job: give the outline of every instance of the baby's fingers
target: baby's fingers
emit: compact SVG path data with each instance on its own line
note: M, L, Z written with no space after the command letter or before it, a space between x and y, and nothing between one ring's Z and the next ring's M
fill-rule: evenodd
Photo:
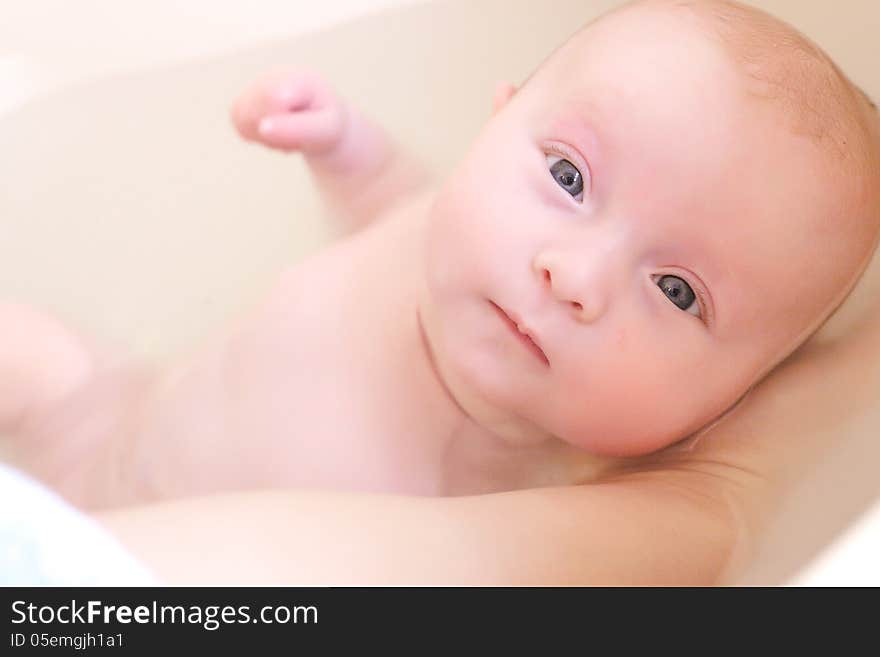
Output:
M295 150L314 155L327 152L337 145L343 129L343 114L337 106L314 111L278 114L267 116L260 121L257 128L260 141L269 147L289 151Z
M315 110L318 88L317 83L312 75L302 72L297 74L287 74L287 80L278 75L262 79L254 84L236 100L231 109L231 119L240 135L247 140L259 140L258 124L264 117L287 111L304 111L311 108Z

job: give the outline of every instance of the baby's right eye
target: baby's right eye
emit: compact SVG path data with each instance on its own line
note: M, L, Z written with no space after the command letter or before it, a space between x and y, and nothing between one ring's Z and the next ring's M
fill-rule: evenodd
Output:
M575 165L568 160L553 154L547 154L547 162L550 167L550 172L556 182L561 187L577 201L582 203L583 199L584 182L582 174Z

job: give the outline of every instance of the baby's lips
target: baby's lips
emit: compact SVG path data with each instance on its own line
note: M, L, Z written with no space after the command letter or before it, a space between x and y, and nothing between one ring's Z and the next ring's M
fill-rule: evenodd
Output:
M541 355L549 367L550 364L549 360L534 330L526 326L520 315L512 310L506 310L494 302L490 300L490 302L505 321L509 323L514 329L527 338Z

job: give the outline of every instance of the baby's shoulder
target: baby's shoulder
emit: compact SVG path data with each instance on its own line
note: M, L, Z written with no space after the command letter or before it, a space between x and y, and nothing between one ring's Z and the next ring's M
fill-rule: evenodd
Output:
M355 303L376 304L379 297L399 294L395 285L407 279L405 272L421 266L421 243L433 193L424 192L407 197L369 225L346 237L335 240L282 271L271 291L270 302L288 313L306 314L310 316L331 314Z
M432 185L422 187L415 191L401 196L396 202L392 203L379 219L380 221L385 220L391 220L417 217L426 215L430 208L431 204L436 196L438 190L436 186Z
M436 189L430 188L403 197L368 226L354 236L353 242L360 245L366 258L380 260L379 264L390 265L396 262L395 267L400 268L402 257L408 254L417 257L421 252L421 245L433 201L436 195Z

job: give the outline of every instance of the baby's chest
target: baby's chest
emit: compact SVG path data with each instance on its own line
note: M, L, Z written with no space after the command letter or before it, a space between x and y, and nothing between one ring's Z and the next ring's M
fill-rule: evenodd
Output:
M433 493L424 455L418 448L420 438L415 435L426 427L407 411L418 405L400 358L397 322L393 321L394 290L376 284L366 260L355 266L361 254L347 248L333 249L286 272L251 329L235 348L232 356L238 363L246 389L238 398L248 401L237 412L243 422L256 417L271 427L278 456L286 460L290 479L303 486L328 486L420 494ZM399 449L404 435L409 449Z

